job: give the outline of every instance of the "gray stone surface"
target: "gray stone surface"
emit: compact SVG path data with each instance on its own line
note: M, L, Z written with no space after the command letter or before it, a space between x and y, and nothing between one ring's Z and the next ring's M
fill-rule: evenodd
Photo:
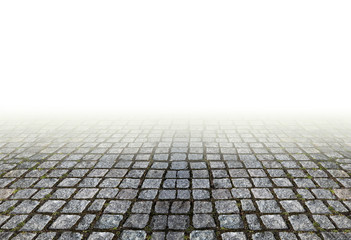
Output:
M123 219L122 215L121 215L103 214L96 223L95 226L98 229L110 229L117 228L122 220Z
M220 224L221 227L229 229L241 229L244 227L243 222L240 216L241 215L235 214L231 214L233 215L221 215L218 217Z
M136 228L141 229L145 227L146 226L149 219L149 215L147 214L131 214L127 219L125 223L124 222L124 227L129 228Z
M42 215L38 214L36 215L35 215L23 226L21 230L24 231L41 231L47 224L51 219L51 217L47 215Z
M227 233L223 233L221 236L223 240L245 240L247 239L244 233L242 232L225 232Z
M75 215L60 215L50 227L50 229L69 229L77 222L80 217L81 216Z
M88 240L112 240L114 236L114 233L106 232L94 232L89 235Z
M289 216L289 220L292 225L294 230L299 231L314 231L315 229L311 222L306 215L305 215L299 214L301 215L297 215Z
M60 239L219 239L350 239L351 213L351 123L308 121L239 120L163 121L131 121L119 119L60 123L60 121L13 122L0 120L0 239L37 239L41 240Z
M198 229L199 228L212 228L216 226L215 221L214 223L214 218L209 214L195 214L192 219L194 228Z
M124 230L121 235L121 240L144 240L146 237L146 233L147 232L143 231Z
M214 231L208 230L204 230L206 231L192 231L190 234L190 239L193 240L215 240L216 238Z
M287 229L287 226L283 218L279 215L265 215L260 217L263 223L266 227L268 229Z

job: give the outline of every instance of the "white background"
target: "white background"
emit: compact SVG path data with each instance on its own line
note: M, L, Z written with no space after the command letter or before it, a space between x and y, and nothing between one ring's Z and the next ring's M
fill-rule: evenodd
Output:
M77 1L73 0L13 1L0 1L0 108L1 112L24 113L50 112L59 113L99 112L116 113L120 112L195 113L240 112L309 113L317 112L332 113L336 112L347 113L351 110L351 13L350 1L295 1L206 1L179 0L169 1Z

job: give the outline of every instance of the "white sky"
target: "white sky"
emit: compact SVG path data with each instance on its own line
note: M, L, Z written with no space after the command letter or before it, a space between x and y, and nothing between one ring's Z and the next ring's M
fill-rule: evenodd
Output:
M0 110L4 112L111 112L241 112L351 112L351 1L312 1L308 0L280 1L210 1L206 0L146 1L131 0L119 1L77 1L73 0L47 1L0 1Z

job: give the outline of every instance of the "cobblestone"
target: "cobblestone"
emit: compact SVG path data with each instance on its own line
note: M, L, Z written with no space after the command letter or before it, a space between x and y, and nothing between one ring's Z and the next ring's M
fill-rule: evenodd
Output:
M25 122L11 122L0 119L0 239L37 239L41 240L60 239L170 239L292 239L351 239L351 214L351 123L320 122L255 120L250 121L226 120L177 122L177 120L160 122L148 120L141 121L115 120L71 122L37 122L29 124Z

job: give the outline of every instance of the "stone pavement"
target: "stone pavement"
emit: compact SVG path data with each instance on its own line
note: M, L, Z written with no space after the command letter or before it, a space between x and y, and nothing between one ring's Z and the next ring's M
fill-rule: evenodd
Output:
M348 122L253 120L200 120L182 121L122 120L53 122L47 121L12 121L4 120L0 122L0 239L74 239L124 239L191 239L195 240L230 239L351 239L351 126Z

